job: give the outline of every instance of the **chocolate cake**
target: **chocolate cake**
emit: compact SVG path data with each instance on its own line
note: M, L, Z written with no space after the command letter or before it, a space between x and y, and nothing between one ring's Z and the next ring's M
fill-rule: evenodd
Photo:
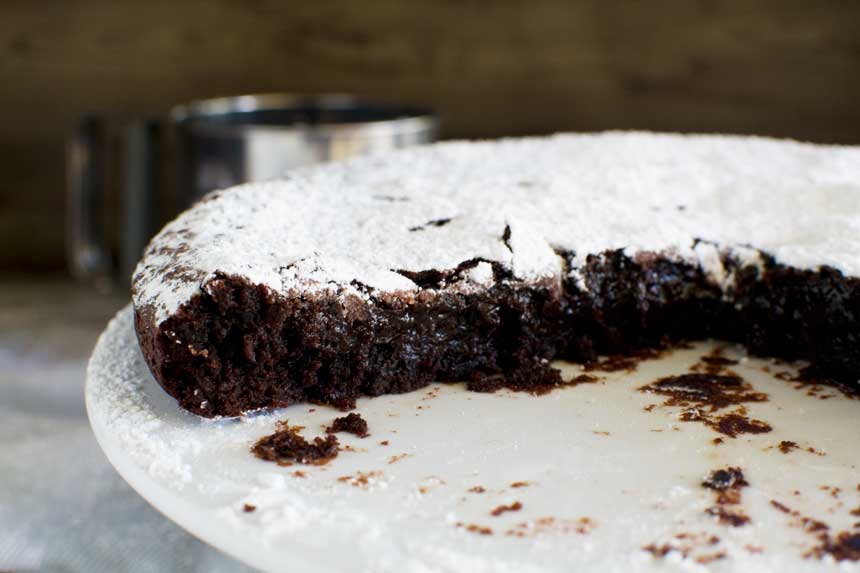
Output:
M860 355L860 148L817 145L750 137L605 133L479 142L452 142L294 171L287 179L215 191L169 224L151 241L133 277L135 324L142 351L157 381L185 408L202 416L235 415L254 409L310 401L349 407L358 396L411 391L434 381L500 381L515 388L544 387L561 381L549 360L591 361L598 355L658 346L670 340L712 337L745 344L754 354L809 361L817 375L857 386Z

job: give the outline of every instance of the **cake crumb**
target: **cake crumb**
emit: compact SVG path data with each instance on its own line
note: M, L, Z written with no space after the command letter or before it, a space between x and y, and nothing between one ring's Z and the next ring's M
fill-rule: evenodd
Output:
M248 513L252 513L252 512L256 511L257 507L256 506L251 504L245 503L243 506L243 512Z
M276 423L276 432L257 441L252 448L252 453L261 460L272 461L282 466L287 466L295 462L306 464L321 465L327 463L338 455L338 441L335 436L329 435L324 438L315 436L313 442L309 442L298 433L303 426L290 426L288 421L281 421Z
M727 557L727 553L723 550L714 549L722 541L718 536L704 532L682 532L675 535L673 539L667 542L659 543L653 542L642 547L642 550L649 552L655 558L663 558L671 552L675 552L685 559L690 558L701 564L707 564Z
M787 454L794 450L798 449L799 447L796 442L792 441L784 440L779 443L778 447L781 453Z
M770 500L770 504L779 511L794 518L791 525L811 535L817 540L818 544L802 555L806 558L824 559L829 557L837 561L860 561L860 532L856 533L844 531L831 535L831 528L827 523L804 515L775 500ZM827 488L829 492L837 488Z
M722 506L715 506L706 509L706 513L717 518L718 522L724 525L728 525L734 527L741 527L751 522L750 517L742 512L728 509Z
M642 551L643 550L649 553L656 558L662 558L672 551L681 551L677 549L666 543L659 545L654 543L650 543L642 547ZM682 553L685 558L687 556Z
M583 384L591 384L599 382L601 379L596 376L588 374L583 373L576 376L568 381L564 382L564 385L570 387L577 386Z
M459 528L464 528L466 531L482 535L491 535L494 533L490 527L482 526L475 524L466 524L459 522L455 525Z
M588 534L598 525L595 521L588 517L582 517L578 519L559 519L551 516L547 516L536 519L521 522L505 532L506 535L523 538L547 534L573 534L583 535Z
M632 372L636 370L640 362L648 360L660 358L665 352L667 348L645 348L622 354L609 355L597 361L589 363L584 366L585 371L619 372L618 371Z
M860 533L853 533L846 531L842 531L835 535L835 537L826 532L819 534L820 544L812 549L806 556L821 559L828 556L837 561L860 561Z
M701 482L702 487L713 490L715 494L716 505L705 509L706 514L716 517L719 523L735 527L741 527L751 522L750 518L738 507L741 502L741 490L749 485L740 467L729 467L712 471L705 480Z
M725 469L715 470L711 472L701 485L706 488L719 491L725 491L731 489L738 489L749 485L745 478L741 469L737 467L729 467Z
M521 502L518 501L508 505L501 505L493 509L490 513L493 516L499 516L507 512L513 512L521 510L523 506Z
M739 364L739 360L728 358L724 355L725 348L721 346L717 346L709 353L700 357L699 361L690 367L690 372L703 372L714 375L726 373L727 374L733 374L727 367Z
M383 446L387 446L389 445L389 441L388 440L384 440L378 443Z
M364 489L367 489L372 483L381 479L383 475L381 471L374 471L364 472L358 471L355 476L350 475L342 476L336 479L338 482L347 483L350 485Z
M756 434L770 432L773 428L766 422L750 418L747 414L745 403L766 402L769 398L767 394L754 391L753 387L741 377L733 373L721 374L702 373L698 372L660 378L654 382L639 388L640 392L656 394L664 397L663 407L680 407L679 420L686 422L699 422L724 435L733 438L743 434Z
M517 481L510 484L510 487L514 488L518 488L527 487L533 484L529 481Z
M841 488L834 486L823 485L818 488L822 491L825 491L829 493L832 498L837 499L840 497L841 492Z
M479 486L474 486L468 489L467 491L473 493L483 493L487 490L482 486L478 485Z
M331 434L343 432L347 433L351 433L361 438L365 438L369 435L367 422L362 418L360 414L354 412L342 417L336 418L328 428L326 428L326 433Z
M719 551L714 553L703 555L696 557L696 562L702 564L707 564L719 560L727 558L727 553L724 551Z
M408 453L402 453L397 455L391 456L388 460L387 464L392 464L397 462L405 458L410 456L410 454Z
M776 500L772 499L770 501L771 506L775 508L779 511L787 514L791 514L793 512L787 506Z

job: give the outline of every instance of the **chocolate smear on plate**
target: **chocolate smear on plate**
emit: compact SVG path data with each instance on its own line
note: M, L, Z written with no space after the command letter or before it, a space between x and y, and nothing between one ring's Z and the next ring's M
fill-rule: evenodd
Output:
M752 386L741 377L735 374L714 374L703 372L693 372L674 376L663 377L650 384L639 388L640 392L655 394L665 398L661 406L682 408L678 419L687 422L699 422L724 435L734 438L741 434L756 434L770 432L773 428L766 422L750 418L744 405L748 403L764 402L768 400L768 394L754 390ZM645 410L652 411L654 406L648 406Z

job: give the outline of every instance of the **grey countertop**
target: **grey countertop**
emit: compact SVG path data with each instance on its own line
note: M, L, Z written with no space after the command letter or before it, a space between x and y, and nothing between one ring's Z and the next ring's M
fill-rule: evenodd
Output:
M87 572L116 571L246 571L245 567L189 535L162 516L128 486L111 467L95 441L86 418L83 393L86 362L96 340L109 318L128 301L127 294L104 295L62 278L5 277L0 285L0 570Z

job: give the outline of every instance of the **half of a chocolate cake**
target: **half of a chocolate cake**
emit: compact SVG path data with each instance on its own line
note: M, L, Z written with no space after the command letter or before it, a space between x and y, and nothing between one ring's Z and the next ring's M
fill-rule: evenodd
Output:
M624 352L676 340L711 337L744 343L754 354L808 360L818 375L856 386L860 369L860 202L860 148L814 145L758 138L609 133L468 143L454 142L297 171L288 179L215 192L166 226L149 246L133 278L136 327L143 353L158 382L185 408L203 416L238 415L253 409L310 401L349 407L358 396L409 391L435 381L495 381L514 388L548 387L561 381L550 360L590 361L600 354Z

